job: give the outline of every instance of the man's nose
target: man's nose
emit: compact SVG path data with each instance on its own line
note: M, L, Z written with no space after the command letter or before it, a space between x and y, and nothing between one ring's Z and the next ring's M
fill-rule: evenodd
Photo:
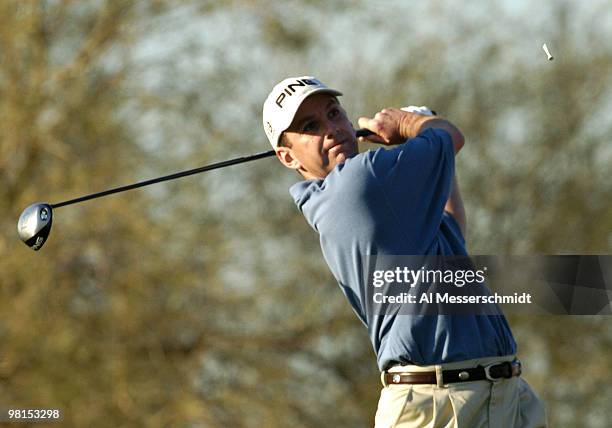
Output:
M326 133L326 137L331 139L332 138L336 138L339 134L341 131L340 127L336 124L332 122L328 122L327 124Z

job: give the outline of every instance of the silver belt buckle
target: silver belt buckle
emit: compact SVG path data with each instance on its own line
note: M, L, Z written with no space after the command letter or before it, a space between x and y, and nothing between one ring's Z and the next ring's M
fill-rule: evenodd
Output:
M383 387L387 387L388 385L387 381L386 383L386 378L387 370L383 370L381 373L381 382L383 385Z
M485 375L488 380L492 382L497 382L503 379L504 379L504 377L500 377L496 378L492 377L490 373L490 369L492 366L496 366L502 364L504 364L504 362L501 363L497 362L495 363L494 363L484 366Z

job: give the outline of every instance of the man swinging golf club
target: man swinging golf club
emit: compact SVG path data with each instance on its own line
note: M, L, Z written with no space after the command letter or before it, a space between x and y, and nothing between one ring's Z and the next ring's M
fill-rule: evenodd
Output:
M285 166L298 172L304 179L290 187L290 194L308 222L319 234L324 257L347 299L368 330L375 351L383 385L375 421L375 427L541 427L546 425L543 403L521 377L521 364L516 358L516 344L504 315L409 315L385 314L383 322L368 309L362 269L366 255L465 255L465 214L454 172L454 157L464 144L464 137L455 124L431 114L427 108L383 109L372 118L361 117L357 124L372 131L372 135L360 138L394 148L373 150L358 154L355 130L338 100L342 94L310 76L286 78L273 88L263 105L263 127L278 159Z

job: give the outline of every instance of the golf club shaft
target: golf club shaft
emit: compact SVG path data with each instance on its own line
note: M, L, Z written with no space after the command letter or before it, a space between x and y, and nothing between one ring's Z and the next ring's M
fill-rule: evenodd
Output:
M241 157L208 165L193 169L172 174L132 184L111 189L96 193L57 203L50 206L53 208L57 208L105 196L130 190L150 185L161 182L175 179L203 172L228 166L251 161L272 156L276 153L272 149L271 151L263 152L249 156Z
M193 169L172 174L132 184L111 189L83 196L51 205L53 209L105 196L130 190L154 184L212 170L228 166L247 162L273 156L275 155L275 149L270 151L258 153L253 155L241 157L208 165ZM357 137L367 136L373 133L366 129L360 129L356 131Z

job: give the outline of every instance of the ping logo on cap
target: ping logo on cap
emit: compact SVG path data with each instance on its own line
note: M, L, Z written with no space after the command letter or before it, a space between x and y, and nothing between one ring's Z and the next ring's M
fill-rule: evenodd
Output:
M307 85L313 86L322 85L322 83L315 79L309 79L303 78L301 79L296 79L295 83L291 83L287 85L279 95L276 100L276 104L281 108L283 108L282 103L285 99L286 95L291 96L296 92L296 87L304 87Z

